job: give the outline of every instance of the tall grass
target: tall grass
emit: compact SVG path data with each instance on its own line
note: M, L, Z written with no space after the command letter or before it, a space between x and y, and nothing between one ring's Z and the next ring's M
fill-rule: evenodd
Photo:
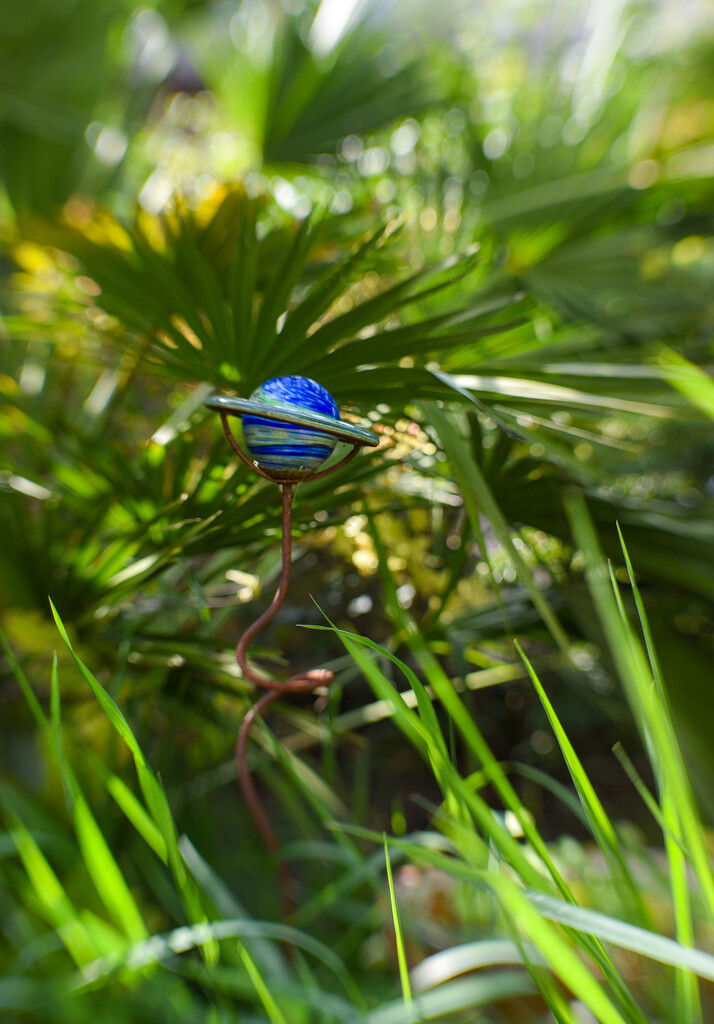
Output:
M151 768L123 712L76 652L56 610L58 631L124 750L111 768L77 748L63 724L58 659L51 669L49 709L44 709L3 638L4 651L28 704L47 759L50 789L64 805L50 810L6 778L0 787L5 832L0 839L4 933L0 1008L8 1021L157 1021L400 1024L422 1021L553 1021L575 1024L643 1024L651 1020L703 1024L711 1007L701 980L714 981L714 956L705 950L714 914L714 883L707 845L668 708L666 687L624 539L621 546L630 581L625 588L602 557L594 527L579 492L565 499L571 528L585 560L588 586L626 695L651 760L657 793L649 793L624 752L619 757L663 834L660 858L611 820L524 647L514 642L567 765L590 838L583 857L603 863L605 890L567 872L556 847L545 842L505 766L498 763L455 686L398 600L375 529L374 538L385 570L385 605L408 642L416 669L365 637L333 628L397 729L426 762L442 795L429 831L387 837L364 826L302 759L273 740L264 724L260 733L262 767L275 757L280 771L266 773L294 805L296 840L284 849L300 876L302 889L293 924L255 919L198 850L212 845L205 835L182 836L162 781ZM437 882L452 894L459 922L439 952L418 956L420 917L410 906L398 867L407 865L421 887ZM454 729L480 769L469 777L460 773L447 732ZM653 901L672 915L673 939L654 924ZM238 838L234 860L238 872L254 840L246 833ZM376 943L384 952L381 964L370 968L365 952ZM639 621L628 617L624 590L629 590ZM543 609L555 636L561 629L549 609Z

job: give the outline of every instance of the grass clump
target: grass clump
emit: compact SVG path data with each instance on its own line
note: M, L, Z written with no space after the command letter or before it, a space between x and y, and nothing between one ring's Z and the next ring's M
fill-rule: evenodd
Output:
M84 1020L110 1002L113 1020L149 1019L163 1005L166 1019L199 1020L394 1022L468 1020L480 1011L492 1022L513 1020L526 1011L533 1020L638 1024L653 1020L705 1022L709 998L703 982L714 980L714 956L706 951L714 906L707 843L672 724L652 637L633 573L630 580L642 631L627 618L618 581L608 574L584 501L574 492L566 505L585 558L588 583L635 717L650 752L657 791L652 796L622 753L662 832L660 850L651 848L609 818L523 646L515 642L567 766L591 838L581 843L583 876L573 873L557 844L545 843L506 766L496 760L463 700L392 590L386 588L388 607L406 632L418 670L366 637L330 626L380 701L388 702L392 721L429 767L442 797L430 810L432 828L387 838L358 823L329 790L315 786L303 760L274 742L267 746L287 772L291 797L304 805L308 833L321 821L320 839L286 844L283 855L293 860L301 885L294 925L256 919L198 851L206 837L181 835L162 782L149 765L121 709L77 654L56 611L56 625L124 750L117 773L102 770L92 775L93 809L83 790L92 762L63 729L57 660L52 669L49 715L45 712L9 649L5 648L46 750L48 770L63 792L64 808L46 808L5 780L1 788L4 820L3 898L8 912L5 945L6 970L0 993L7 1019ZM447 742L444 727L453 727L479 768L467 777L459 770L459 748ZM675 937L659 933L665 900ZM241 843L231 864L240 872ZM383 951L370 969L369 950Z

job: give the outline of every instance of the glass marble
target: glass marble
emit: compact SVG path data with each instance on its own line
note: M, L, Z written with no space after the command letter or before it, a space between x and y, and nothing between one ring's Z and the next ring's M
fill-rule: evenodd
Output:
M264 419L255 415L244 415L242 422L245 445L255 462L264 469L277 473L292 473L316 470L331 454L339 440L337 436L310 426L300 426L277 420ZM323 415L339 421L339 410L334 400L327 390L312 379L296 375L289 375L268 380L251 394L250 402L275 407L289 407Z

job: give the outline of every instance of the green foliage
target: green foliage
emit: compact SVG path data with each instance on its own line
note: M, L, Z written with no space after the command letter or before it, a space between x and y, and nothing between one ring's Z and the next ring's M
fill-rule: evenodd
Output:
M589 22L579 4L503 11L499 5L357 5L340 29L350 5L282 0L162 3L154 7L33 1L7 15L0 33L0 302L0 610L3 773L0 782L0 1011L11 1022L139 1021L397 1024L431 1020L703 1024L712 1014L711 709L708 684L714 611L711 167L711 37L657 5L622 3ZM351 421L380 431L379 450L296 490L293 583L288 603L255 653L280 675L288 664L330 666L337 680L317 707L281 700L255 729L249 763L296 883L293 918L278 924L277 863L263 853L234 783L233 740L252 695L232 649L279 574L280 493L236 461L203 401L214 387L247 396L268 377L295 373L319 379Z
M629 897L638 893L628 872L633 852L606 814L526 655L524 661L546 708L616 888L621 916L593 912L576 899L459 698L429 655L412 623L411 636L430 689L426 689L408 666L360 635L339 631L340 638L380 699L391 703L396 724L431 764L444 799L433 818L439 832L392 839L392 847L475 890L491 892L499 909L500 926L516 945L500 945L492 958L481 958L473 944L436 955L439 987L426 994L403 977L405 1002L368 1009L341 959L309 933L236 915L240 905L177 830L163 791L122 712L72 648L60 618L57 625L79 669L133 759L141 795L117 800L138 837L163 862L176 892L185 924L147 940L131 895L120 896L125 879L81 793L72 763L82 756L63 747L59 700L53 700L53 722L46 718L19 666L12 660L15 676L30 703L67 791L68 823L78 847L73 855L104 904L109 923L97 917L86 881L73 901L16 808L11 788L2 788L9 833L28 880L16 890L28 913L45 920L81 972L71 984L76 1012L89 1012L96 991L111 985L113 1005L130 1009L133 999L146 992L147 1005L171 984L171 1004L200 1019L194 997L170 978L200 978L204 987L246 1003L261 1004L269 1020L303 1019L306 1007L319 1007L330 1019L410 1021L490 1003L492 1014L500 1000L531 991L528 977L556 1018L574 1019L554 978L576 993L600 1022L643 1021L655 1010L662 984L636 992L625 983L616 962L619 948L676 968L675 997L684 1019L701 1019L696 976L714 979L714 956L691 948L694 940L689 899L708 905L712 874L703 850L704 836L688 791L681 758L670 739L655 749L661 818L677 841L670 847L672 896L682 925L678 941L666 940L638 921L648 912ZM604 626L620 645L614 649L626 683L636 683L630 660L646 664L639 640L627 617L618 612L618 584L609 585L584 506L573 501L570 508L588 560L590 582ZM474 790L450 762L432 700L439 702L482 762L485 778ZM654 737L672 730L661 678L656 689L627 686L634 713ZM3 991L7 1009L38 1006L54 1020L68 994L59 987L35 989L28 999L20 976ZM322 965L310 987L300 984L299 959L281 964L265 940L294 944ZM525 830L525 847L515 842L500 816L487 808L479 791L488 779ZM381 871L377 862L353 844L360 868L346 861L344 882L353 888ZM521 962L526 971L480 973L460 983L448 980L471 967ZM405 936L399 923L398 896L387 864L400 961L405 962ZM382 670L392 660L404 674L411 688L401 695ZM345 820L332 828L378 842L380 837ZM682 870L688 861L702 889L682 890ZM582 956L602 970L601 982L587 970ZM299 773L291 776L299 792L310 785ZM388 596L393 613L405 617L395 595ZM339 904L324 904L322 914L340 914ZM428 961L422 962L416 977L428 977ZM326 927L319 919L312 926L319 934ZM52 693L60 694L55 668ZM414 694L418 711L403 698ZM678 800L667 799L670 786Z

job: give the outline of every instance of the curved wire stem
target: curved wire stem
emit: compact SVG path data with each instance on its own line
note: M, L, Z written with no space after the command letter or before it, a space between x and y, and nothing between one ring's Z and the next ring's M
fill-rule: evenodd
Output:
M263 717L271 704L284 694L308 693L330 684L334 678L333 673L325 669L316 669L296 674L282 681L272 679L256 672L249 664L247 658L248 647L262 629L272 621L284 602L290 584L292 553L292 508L293 484L282 483L282 523L281 568L279 584L269 608L243 633L236 647L236 658L243 676L265 691L245 716L238 734L235 753L238 778L245 800L268 853L273 855L277 852L279 845L252 780L247 760L247 752L250 733L255 722ZM284 920L289 918L294 905L292 880L288 865L282 861L280 868ZM236 444L235 445L244 461L249 461Z
M277 853L279 845L255 788L247 762L247 748L250 732L254 723L263 716L271 703L279 697L282 692L278 689L274 688L266 691L245 715L238 734L235 754L238 777L244 798L268 853L273 856ZM289 919L295 904L292 879L289 867L285 861L281 861L279 865L282 905L282 915L284 922Z
M247 659L247 649L258 634L275 616L284 602L289 586L291 575L292 547L292 503L293 485L286 483L282 485L282 525L281 570L279 584L270 606L256 621L245 630L236 647L236 659L243 675L258 686L270 690L276 690L281 694L288 692L308 692L319 686L328 685L332 682L333 674L324 668L296 674L283 681L277 681L256 673L249 665Z

